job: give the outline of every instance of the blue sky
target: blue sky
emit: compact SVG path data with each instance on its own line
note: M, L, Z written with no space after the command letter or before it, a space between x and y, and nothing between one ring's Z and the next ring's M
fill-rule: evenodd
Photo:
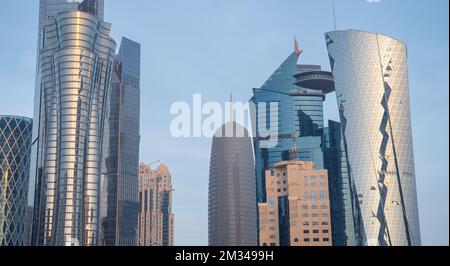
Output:
M172 139L168 128L174 116L169 113L170 105L176 101L192 102L192 93L201 93L204 101L226 101L231 91L235 100L247 101L251 96L252 88L261 86L268 77L293 50L293 36L296 35L303 50L299 63L318 64L329 70L329 65L323 33L333 29L331 0L285 0L281 1L271 0L106 0L105 20L113 23L112 35L118 42L123 35L142 43L141 124L141 160L147 162L158 160L166 162L172 172L174 185L175 245L207 245L207 198L209 161L211 140L206 138L188 139ZM382 0L378 3L362 0L336 0L337 29L358 29L382 33L404 41L408 46L412 120L421 228L423 244L448 245L449 241L449 122L449 28L448 0ZM32 117L38 13L38 0L0 0L0 114L13 114ZM325 105L326 118L338 119L334 95L330 95Z

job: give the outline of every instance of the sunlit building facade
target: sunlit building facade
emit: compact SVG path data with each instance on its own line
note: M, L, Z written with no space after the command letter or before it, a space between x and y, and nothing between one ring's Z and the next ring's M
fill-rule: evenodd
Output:
M141 163L139 167L139 199L140 204L139 215L139 246L174 246L174 215L172 212L172 189L171 175L167 166L164 164L159 165L156 170L152 170L150 166L145 164Z
M332 246L332 239L327 169L317 169L313 162L308 162L297 160L291 160L275 163L273 169L265 171L267 202L262 203L258 203L260 228L259 231L259 238L260 246Z
M32 120L28 118L16 116L8 116L0 115L0 246L20 246L29 245L28 240L28 235L29 231L27 221L29 217L27 210L28 182L29 180L30 158L32 133Z
M351 176L355 187L354 192L357 197L356 206L358 210L358 232L364 245L396 246L421 244L417 198L414 163L408 84L407 49L404 43L384 35L354 30L331 31L325 34L331 66L333 73L344 138L346 143Z
M38 126L38 142L36 162L33 228L32 245L98 245L101 161L102 155L102 138L105 115L106 94L110 84L116 42L109 37L111 25L104 22L96 16L84 12L72 11L61 13L47 19L43 30L42 41L39 51L38 83L40 90L40 101L38 115L34 118Z

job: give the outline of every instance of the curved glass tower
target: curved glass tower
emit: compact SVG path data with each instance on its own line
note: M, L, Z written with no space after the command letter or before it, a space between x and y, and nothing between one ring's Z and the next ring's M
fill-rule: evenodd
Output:
M209 180L208 219L209 246L257 246L257 208L256 195L255 172L252 147L252 143L247 130L240 125L234 122L229 122L218 129L213 139L211 154Z
M335 82L336 93L347 150L351 175L354 182L354 190L357 200L359 234L364 245L421 245L413 153L408 84L407 49L404 43L383 35L353 30L326 32L326 41Z
M30 159L32 132L32 119L15 116L4 116L0 115L0 246L17 246L28 245L27 241L27 237L28 230L26 222L27 218L27 205L28 185L30 165Z
M115 42L109 36L111 26L90 13L72 12L61 12L57 16L48 18L44 28L42 44L39 54L40 115L37 119L39 123L39 141L38 148L33 239L33 244L44 245L94 245L98 244L100 174L102 153L102 138L105 113L106 95L110 82L115 49Z

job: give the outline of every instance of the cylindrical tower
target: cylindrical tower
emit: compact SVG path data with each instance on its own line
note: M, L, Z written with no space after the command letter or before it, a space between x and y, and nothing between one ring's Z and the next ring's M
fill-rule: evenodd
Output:
M4 116L0 115L0 246L17 246L28 245L27 241L29 229L27 228L28 224L26 224L28 187L32 131L32 119L23 117L13 116Z
M404 43L383 35L353 30L326 32L326 41L335 84L337 98L347 149L351 175L354 185L354 191L357 198L355 202L359 214L358 223L361 242L365 245L421 245L412 140L408 82L407 49Z
M257 218L256 185L255 170L252 143L247 130L240 125L234 122L229 122L216 131L212 144L209 178L208 220L209 242L209 246L257 246Z
M43 44L39 54L39 77L41 89L41 107L39 121L39 144L38 151L33 240L33 244L44 245L94 245L98 244L100 174L102 151L102 139L105 111L105 102L107 90L110 84L112 66L115 50L115 41L109 37L110 24L100 21L96 16L82 12L62 12L55 17L47 20L43 36Z

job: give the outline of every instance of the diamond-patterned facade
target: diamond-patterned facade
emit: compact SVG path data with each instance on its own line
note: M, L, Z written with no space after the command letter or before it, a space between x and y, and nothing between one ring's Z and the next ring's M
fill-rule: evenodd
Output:
M32 128L32 120L28 118L12 116L0 116L0 246L19 246L26 245L26 235L28 231L25 227L27 202L29 173L30 155Z
M326 40L334 77L337 98L341 113L341 121L345 121L344 130L351 173L357 199L355 203L359 212L359 229L362 245L421 245L414 164L410 114L406 47L404 43L382 35L353 30L326 32Z

